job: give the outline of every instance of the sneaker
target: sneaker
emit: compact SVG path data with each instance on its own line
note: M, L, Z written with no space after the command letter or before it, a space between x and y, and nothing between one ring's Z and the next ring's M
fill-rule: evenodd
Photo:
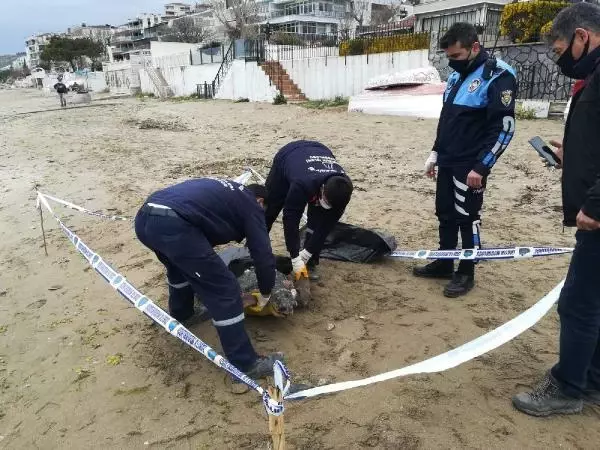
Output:
M455 273L452 278L452 281L446 285L443 292L444 296L451 298L455 298L467 294L474 286L474 277L470 275L467 275L459 273Z
M269 376L273 376L273 366L276 361L284 361L284 354L281 352L277 352L266 356L259 356L258 358L249 369L245 372L247 376L253 379L257 379L264 378Z
M538 417L543 417L555 414L572 414L581 413L583 406L583 400L570 397L562 393L557 382L551 374L547 373L543 380L536 386L532 392L519 393L513 397L512 401L515 408L520 411L526 414Z
M583 400L585 404L596 406L600 406L600 390L585 390L584 393Z
M454 264L452 260L436 260L424 266L418 267L413 268L413 275L417 277L425 278L446 279L452 279L454 271Z

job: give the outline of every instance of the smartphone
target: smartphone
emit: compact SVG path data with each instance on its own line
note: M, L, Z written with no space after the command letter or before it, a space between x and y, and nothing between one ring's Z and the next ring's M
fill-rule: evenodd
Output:
M562 161L558 157L550 148L539 136L535 136L529 140L530 145L537 151L539 155L545 159L550 164L555 167L561 165Z

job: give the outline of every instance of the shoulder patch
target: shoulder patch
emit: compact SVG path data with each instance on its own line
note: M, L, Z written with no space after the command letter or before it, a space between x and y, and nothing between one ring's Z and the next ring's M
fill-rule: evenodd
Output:
M506 90L501 92L501 103L506 107L507 107L511 104L513 96L513 91L511 90Z
M481 79L477 78L470 83L470 84L468 88L468 92L471 93L475 91L480 87L482 82Z

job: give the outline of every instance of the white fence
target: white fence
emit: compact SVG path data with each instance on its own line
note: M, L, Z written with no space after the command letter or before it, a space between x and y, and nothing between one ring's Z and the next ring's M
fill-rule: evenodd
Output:
M410 51L341 57L327 57L280 61L290 77L306 96L310 100L329 99L338 96L348 97L362 92L369 79L378 76L409 69L424 67L429 65L427 50Z

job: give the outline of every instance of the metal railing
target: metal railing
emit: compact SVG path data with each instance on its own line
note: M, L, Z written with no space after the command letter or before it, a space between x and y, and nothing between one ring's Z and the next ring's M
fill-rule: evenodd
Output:
M228 72L228 71L232 64L235 57L235 41L231 41L226 53L223 55L223 59L215 77L210 86L207 82L197 85L197 93L198 97L207 98L214 98L218 91Z

